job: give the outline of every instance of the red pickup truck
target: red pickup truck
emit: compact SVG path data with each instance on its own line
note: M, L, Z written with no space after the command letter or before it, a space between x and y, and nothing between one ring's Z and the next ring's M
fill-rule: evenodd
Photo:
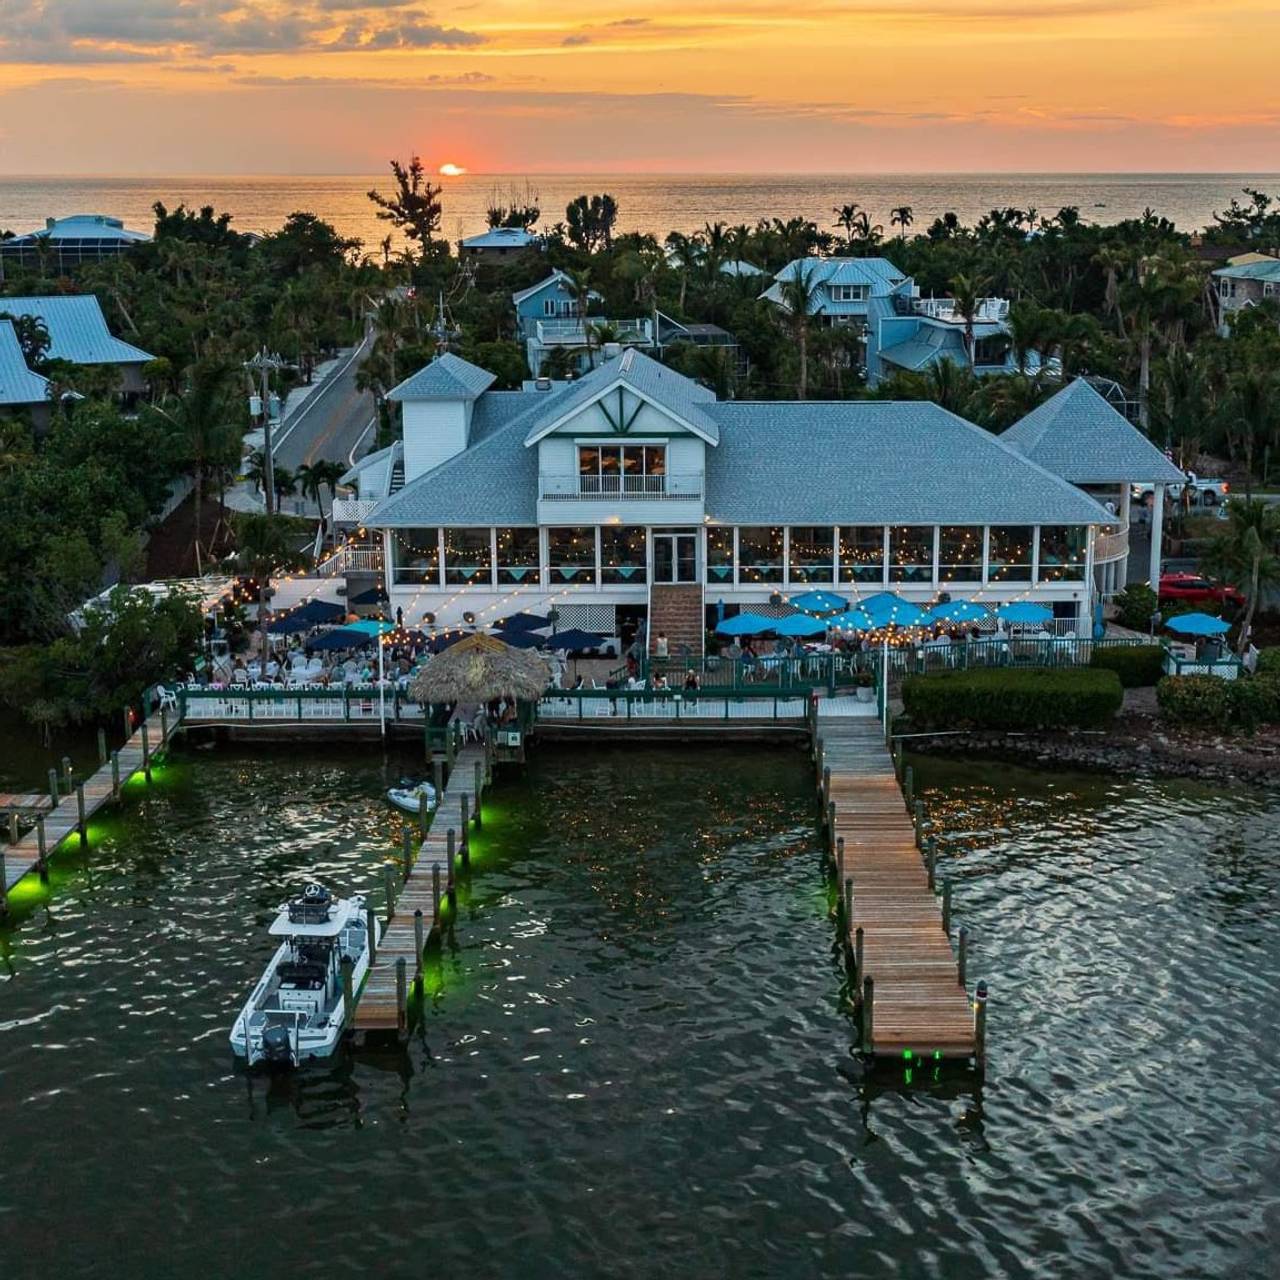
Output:
M1229 585L1216 584L1204 577L1188 573L1171 573L1160 576L1158 596L1161 604L1176 602L1203 605L1213 605L1228 602L1241 607L1245 602L1245 598L1239 590Z

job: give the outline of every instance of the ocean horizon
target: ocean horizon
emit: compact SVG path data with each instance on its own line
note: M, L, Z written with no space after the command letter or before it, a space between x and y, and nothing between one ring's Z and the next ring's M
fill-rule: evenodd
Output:
M831 227L836 207L852 201L867 209L889 238L897 232L890 219L893 208L912 205L914 233L948 210L970 225L991 208L1013 206L1050 216L1063 206L1076 205L1084 221L1108 223L1139 216L1148 206L1186 232L1202 229L1246 187L1262 187L1280 196L1280 173L1001 173L753 174L676 172L659 174L615 173L473 173L435 179L444 186L442 233L452 241L482 230L490 198L532 189L540 205L544 227L562 219L567 203L582 192L610 191L619 204L618 230L664 234L669 231L693 232L709 222L754 223L761 218L802 216ZM142 231L153 225L152 204L206 206L232 214L234 228L262 232L275 230L293 210L311 210L372 250L388 232L366 195L370 188L390 190L390 173L385 171L366 174L294 175L12 175L0 178L0 227L20 233L43 225L47 218L79 213L109 214Z

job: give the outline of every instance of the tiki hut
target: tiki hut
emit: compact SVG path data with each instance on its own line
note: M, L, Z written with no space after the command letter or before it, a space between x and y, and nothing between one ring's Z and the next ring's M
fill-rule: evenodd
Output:
M485 703L502 698L512 701L533 701L541 698L552 678L546 662L533 651L516 649L490 636L474 633L431 659L410 685L410 694L418 703Z

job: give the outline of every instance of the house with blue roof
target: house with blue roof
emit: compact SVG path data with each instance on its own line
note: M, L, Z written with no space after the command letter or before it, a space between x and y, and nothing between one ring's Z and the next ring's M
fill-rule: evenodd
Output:
M1227 265L1213 271L1219 311L1219 331L1223 337L1227 335L1233 317L1243 311L1266 302L1280 303L1280 259L1251 252L1229 260Z
M989 605L1030 598L1052 607L1058 628L1088 634L1096 592L1095 548L1117 515L1089 490L1093 454L1143 437L1118 415L1101 421L1110 441L1094 434L1098 411L1082 412L1073 400L1011 440L995 436L928 401L722 402L711 391L633 348L568 383L534 382L521 391L495 391L490 373L445 355L395 389L404 410L404 440L365 459L348 473L365 528L380 531L386 592L407 625L483 625L518 611L558 610L563 624L618 635L645 627L651 641L663 632L673 651L701 652L704 630L721 607L763 608L803 590L828 588L854 600L888 589L924 605L947 593ZM1107 482L1167 478L1148 454L1137 448L1106 469Z
M78 214L60 218L47 218L45 227L0 241L0 263L36 267L47 261L60 273L68 272L85 263L91 263L114 257L152 239L149 234L126 228L120 219L100 214Z
M50 413L49 384L47 379L31 370L28 366L12 321L0 318L0 411L25 415L38 430L47 427Z
M612 319L601 316L582 316L579 296L568 273L556 268L544 280L512 295L519 339L524 343L528 367L536 378L545 372L554 351L562 351L570 371L581 372L591 368L594 357L588 350L588 339L597 347L592 326L611 331L610 344L620 348L651 349L657 344L653 317ZM604 299L592 289L587 296L588 308Z
M514 258L530 250L537 249L542 243L541 238L531 231L517 227L496 227L463 239L459 243L460 258L486 262L500 262Z
M809 314L824 326L852 327L862 336L862 360L868 385L872 386L896 371L922 372L944 360L971 367L976 374L1017 371L1007 324L1009 305L1004 299L982 298L970 326L950 298L921 298L914 280L885 258L806 258L793 260L779 272L760 298L786 308L785 283L803 277L809 288ZM1026 356L1026 372L1039 368L1038 356Z
M47 358L82 365L111 367L118 372L120 394L127 400L135 398L147 389L142 367L153 359L150 354L112 335L97 298L91 294L24 297L0 297L0 315L35 317L42 321L49 333L50 341Z

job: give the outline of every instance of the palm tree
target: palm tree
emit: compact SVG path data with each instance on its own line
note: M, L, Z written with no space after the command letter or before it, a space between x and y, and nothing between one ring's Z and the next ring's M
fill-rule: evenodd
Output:
M201 553L203 526L204 481L210 465L227 458L229 451L238 448L239 433L234 420L232 365L215 361L199 361L192 367L186 391L167 406L153 406L177 428L179 442L194 488L194 549L197 572L201 571Z
M300 464L295 473L294 479L299 491L304 498L308 498L314 501L320 510L320 518L323 527L325 520L320 500L320 490L325 481L318 473L318 468L323 466L323 463L312 464L305 461Z
M265 617L271 592L271 578L280 570L297 566L302 560L301 553L293 546L288 520L281 516L240 513L235 518L236 560L240 572L251 576L257 583L259 591L258 610L258 627L262 637L261 668L265 669L269 657L268 634Z
M1232 500L1227 508L1228 528L1212 540L1201 561L1208 572L1237 586L1246 596L1246 610L1241 622L1237 649L1243 654L1248 645L1251 626L1260 598L1280 584L1280 508L1261 499Z
M677 264L680 278L679 308L682 316L684 312L690 271L697 265L701 255L701 247L696 237L673 231L666 236L665 245L669 258Z
M808 382L808 350L811 310L817 285L815 277L817 268L814 262L801 262L790 276L780 282L780 300L787 318L786 322L796 343L799 365L799 373L797 387L797 398L803 401L806 397Z
M273 468L273 486L276 498L276 506L278 510L284 497L291 496L297 491L298 482L295 473L286 468L276 465Z
M851 244L854 239L854 231L858 221L858 215L860 206L856 203L847 203L832 210L836 217L834 225L842 228L845 232L847 242Z
M898 225L900 239L905 239L906 230L914 221L913 209L911 205L901 205L891 210L891 225Z
M986 284L985 280L960 274L954 277L951 282L951 292L955 309L964 322L964 343L969 366L972 370L975 360L975 319L980 309Z
M587 320L592 292L590 268L570 272L570 287L574 295L577 314L582 326L589 367L594 368L591 328Z

